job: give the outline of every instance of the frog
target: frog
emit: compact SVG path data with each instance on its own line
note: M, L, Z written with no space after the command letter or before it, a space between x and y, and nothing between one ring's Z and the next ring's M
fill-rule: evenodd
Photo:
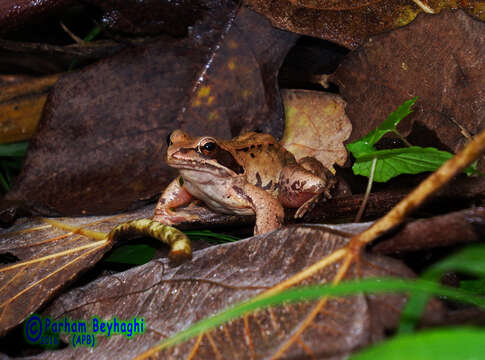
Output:
M176 130L168 135L166 161L169 166L179 170L179 175L166 188L162 193L154 211L153 220L169 225L197 221L197 216L183 209L200 203L217 213L244 215L255 215L254 235L263 234L281 228L284 224L284 208L296 208L295 218L301 218L321 199L328 199L332 197L331 190L335 187L336 179L332 172L312 157L305 157L297 161L294 155L283 147L272 135L256 132L248 132L229 140L222 140L209 136L193 137L183 130Z

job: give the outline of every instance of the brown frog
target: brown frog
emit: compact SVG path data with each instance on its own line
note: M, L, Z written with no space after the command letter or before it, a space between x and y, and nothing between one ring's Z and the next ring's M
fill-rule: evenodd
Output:
M271 135L251 132L239 136L229 141L218 140L211 137L192 137L180 130L176 130L168 137L167 164L180 170L180 176L170 183L161 196L156 207L153 219L162 223L171 225L186 221L195 221L196 217L185 212L181 207L189 204L195 199L203 201L208 207L217 212L231 214L256 215L254 234L261 234L281 227L284 219L284 207L298 208L295 218L303 216L314 204L320 196L331 198L330 189L335 185L336 181L331 172L315 159L308 157L297 162L294 156L279 144Z

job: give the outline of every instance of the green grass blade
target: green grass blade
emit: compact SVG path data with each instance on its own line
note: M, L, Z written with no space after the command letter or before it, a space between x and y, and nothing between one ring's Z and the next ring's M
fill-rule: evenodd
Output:
M28 147L28 142L18 142L16 143L4 144L0 144L0 157L21 157L25 156L26 151Z
M436 281L446 272L454 271L468 275L480 277L485 277L485 244L475 244L467 247L457 252L438 262L425 271L420 278L430 281ZM429 299L429 295L421 293L412 294L401 314L401 320L398 331L400 333L408 333L413 331L421 316ZM483 287L480 291L469 291L477 295L483 294Z
M93 27L89 33L83 40L87 42L89 42L93 40L101 33L102 27L97 25Z
M460 286L463 290L472 292L481 295L485 295L485 279L481 278L483 279L473 280L466 280L460 281Z
M457 328L444 328L422 331L415 334L399 336L383 343L376 345L350 357L350 360L427 360L431 359L448 360L472 360L485 359L485 329L481 328L465 327Z
M445 272L454 271L479 277L485 277L485 244L473 244L459 251L436 263L423 273L422 277L428 279L435 279Z
M156 348L159 350L189 339L254 310L275 306L290 302L297 302L317 299L323 296L341 296L362 293L407 292L423 292L429 294L449 297L451 299L467 303L485 308L485 298L470 293L460 289L445 287L433 282L419 279L413 280L390 278L374 278L363 280L344 282L335 286L327 285L323 285L294 288L266 298L255 298L236 305L220 313L205 319L196 323L185 330L178 333L174 336L161 342Z
M206 240L210 242L221 243L234 242L240 240L240 239L234 236L225 234L215 233L209 230L197 230L195 231L184 231L184 232L192 241L195 240L199 240L201 239Z
M2 186L5 192L8 192L10 190L10 186L3 174L0 171L0 183Z

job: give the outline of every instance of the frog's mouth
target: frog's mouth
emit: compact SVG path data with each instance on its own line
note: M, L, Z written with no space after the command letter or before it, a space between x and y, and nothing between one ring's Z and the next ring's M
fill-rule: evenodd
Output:
M200 164L200 162L188 160L184 159L186 160L168 161L167 162L168 165L190 175L191 178L195 178L197 173L209 175L213 177L224 178L233 177L244 176L245 173L237 174L232 170L221 165L217 163L213 164L206 162L204 164Z

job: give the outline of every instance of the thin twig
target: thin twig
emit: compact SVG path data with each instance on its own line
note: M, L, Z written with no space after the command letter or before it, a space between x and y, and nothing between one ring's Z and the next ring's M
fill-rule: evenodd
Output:
M372 161L370 173L368 180L366 191L362 202L354 221L355 222L360 222L362 216L365 209L371 192L376 165L377 161L377 157L374 157Z
M422 2L423 1L417 0L413 0L413 2L421 8L425 13L434 14L435 12L432 8Z

